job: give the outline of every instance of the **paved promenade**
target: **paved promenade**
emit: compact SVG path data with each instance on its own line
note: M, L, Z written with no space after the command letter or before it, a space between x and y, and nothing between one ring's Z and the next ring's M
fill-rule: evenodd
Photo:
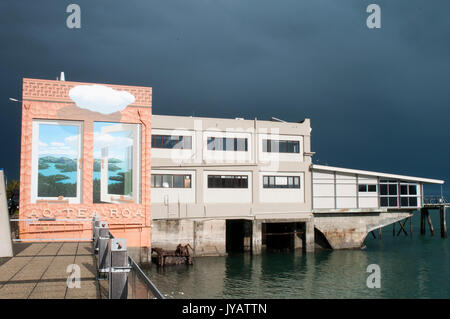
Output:
M78 298L87 299L95 299L100 298L100 293L98 283L96 279L95 261L93 251L92 243L88 242L67 242L65 243L59 242L53 243L37 243L27 244L23 243L14 245L15 254L13 258L0 261L0 298L21 299L74 299ZM68 264L76 264L80 267L81 277L81 288L67 288L67 279L70 274L66 272Z

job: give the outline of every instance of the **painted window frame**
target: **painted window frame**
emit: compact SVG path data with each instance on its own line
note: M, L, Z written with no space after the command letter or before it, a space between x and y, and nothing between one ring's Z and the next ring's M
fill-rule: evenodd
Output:
M109 123L114 123L114 125L102 127L102 130L105 129L105 133L110 133L124 131L130 131L130 129L126 129L127 126L132 128L133 136L132 169L132 196L113 194L109 194L108 189L108 169L109 165L107 153L102 148L101 153L100 195L101 203L131 203L140 204L141 194L140 195L141 185L141 125L136 123L108 122Z
M77 168L77 178L76 197L63 197L62 202L68 201L71 204L80 204L82 201L82 173L83 167L82 163L83 159L83 140L84 132L83 121L50 119L32 119L32 159L31 182L31 203L36 203L39 201L46 201L57 202L61 200L57 197L39 197L38 195L39 151L39 124L54 125L78 126L78 145Z

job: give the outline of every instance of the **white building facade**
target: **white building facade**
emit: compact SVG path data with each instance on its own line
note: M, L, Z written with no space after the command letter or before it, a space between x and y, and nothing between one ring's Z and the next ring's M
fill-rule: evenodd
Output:
M399 211L408 213L423 206L423 183L443 184L439 180L332 167L312 164L311 139L311 128L309 119L296 123L273 119L269 121L152 115L152 171L151 194L153 227L152 232L152 243L154 247L172 248L179 243L188 243L196 247L196 255L224 254L237 242L231 238L238 238L238 244L256 254L267 246L285 245L310 251L314 249L314 227L328 236L320 223L314 220L316 214L345 212L378 212ZM361 233L363 237L367 230L362 228Z

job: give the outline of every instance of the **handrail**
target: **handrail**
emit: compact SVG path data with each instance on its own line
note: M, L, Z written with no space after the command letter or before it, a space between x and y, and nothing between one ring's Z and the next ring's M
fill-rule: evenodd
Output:
M133 271L135 271L140 278L141 278L143 282L156 298L157 299L165 299L163 295L157 288L154 284L147 276L138 265L131 256L127 256L131 267ZM109 230L109 234L110 238L115 238Z
M133 257L128 256L132 270L136 271L136 272L143 281L147 287L153 294L157 299L165 299L163 295L162 294L153 283L146 275L139 266L132 258Z

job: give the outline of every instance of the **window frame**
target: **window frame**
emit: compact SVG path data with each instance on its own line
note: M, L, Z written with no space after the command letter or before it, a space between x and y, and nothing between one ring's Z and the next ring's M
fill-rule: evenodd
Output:
M100 203L94 203L96 204L113 203L117 204L124 203L129 203L140 204L141 196L140 192L141 190L141 141L141 125L137 123L107 122L113 125L103 127L102 129L105 129L105 133L111 133L123 131L133 131L133 149L132 156L133 154L132 165L132 196L115 194L110 194L108 184L109 177L108 172L109 163L107 154L104 153L103 148L101 151L101 164L100 191ZM94 121L94 126L96 122L106 122L100 121Z
M263 182L262 184L264 189L301 189L301 176L295 175L263 175ZM277 184L277 178L278 180L281 178L286 178L286 185L282 184ZM292 184L289 183L290 179L292 180ZM298 181L297 183L295 182Z
M211 174L207 174L207 188L210 189L248 189L250 184L248 183L249 177L248 175L227 175Z
M151 147L157 149L173 149L192 150L192 136L188 135L176 135L156 134L152 134L152 138L151 140L152 142ZM173 146L171 147L166 147L166 146L165 142L167 138L167 145L171 145ZM176 140L179 142L172 145L171 143L172 142Z
M192 187L192 174L165 174L157 173L155 174L151 174L151 188L162 189L191 189ZM174 176L179 176L183 177L183 187L175 187L174 180ZM172 187L164 187L164 176L169 176L171 180ZM156 181L157 179L161 179L161 186L156 186ZM189 187L184 187L186 184L186 180L189 180Z

